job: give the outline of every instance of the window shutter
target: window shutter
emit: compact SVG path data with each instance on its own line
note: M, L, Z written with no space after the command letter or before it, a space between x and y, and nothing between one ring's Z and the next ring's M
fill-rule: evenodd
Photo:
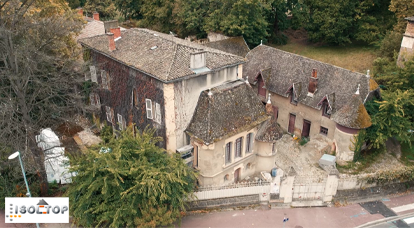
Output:
M111 108L107 106L105 106L106 112L107 121L112 123L111 112Z
M95 96L96 102L95 100L96 105L99 105L97 106L101 105L100 98L99 94L96 94L95 92Z
M146 99L146 109L147 117L148 119L152 119L153 118L152 111L152 101L150 99Z
M117 117L120 131L121 129L122 131L124 126L123 119L122 115L118 114L117 113Z
M97 83L97 79L96 70L95 66L90 66L91 80L93 82Z
M85 73L85 81L91 80L91 75L87 73Z
M106 80L107 78L106 83L106 89L109 89L110 91L111 85L111 79L109 73L110 72L106 72Z
M95 98L94 93L90 93L89 99L90 101L90 105L96 105L95 102Z
M107 79L106 74L104 69L103 71L102 69L101 74L102 87L105 89L107 88Z
M157 102L155 106L156 108L156 122L161 124L161 113L160 106Z

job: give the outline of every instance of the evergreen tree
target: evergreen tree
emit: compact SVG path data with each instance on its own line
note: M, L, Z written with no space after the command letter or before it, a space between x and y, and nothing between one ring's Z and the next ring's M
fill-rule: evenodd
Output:
M78 173L67 191L70 201L70 210L74 217L75 222L79 225L89 227L93 226L128 227L136 226L141 227L152 227L169 225L180 216L180 210L184 210L184 200L191 196L196 176L192 169L185 165L178 154L170 155L155 145L161 139L154 136L154 130L145 129L142 133L134 135L130 127L128 131L120 132L119 138L113 138L106 144L94 147L82 156L78 158L71 158L71 171Z

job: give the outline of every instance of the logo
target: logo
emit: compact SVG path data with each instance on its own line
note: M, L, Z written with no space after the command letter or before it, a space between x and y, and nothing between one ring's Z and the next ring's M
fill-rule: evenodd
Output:
M25 198L19 197L5 197L5 223L69 223L69 197L42 197Z

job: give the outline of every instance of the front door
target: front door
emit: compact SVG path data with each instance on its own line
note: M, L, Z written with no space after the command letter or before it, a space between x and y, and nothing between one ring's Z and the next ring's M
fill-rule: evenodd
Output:
M309 137L311 122L307 120L304 120L302 132L302 137Z
M290 114L289 122L288 131L289 133L293 134L294 132L295 120L296 116L294 114Z
M235 170L234 175L234 183L237 183L239 181L240 177L240 169L242 168L239 168Z

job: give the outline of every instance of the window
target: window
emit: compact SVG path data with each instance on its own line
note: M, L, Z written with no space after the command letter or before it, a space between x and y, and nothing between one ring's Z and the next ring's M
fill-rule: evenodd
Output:
M155 121L160 124L161 124L161 112L159 103L155 103L155 107L156 111L155 116Z
M153 119L152 110L152 101L150 99L146 99L146 108L147 118L149 119Z
M106 114L107 120L108 122L112 123L113 119L113 111L110 107L106 106L105 105L106 110Z
M291 101L290 99L291 104L297 105L297 99L295 95L295 93L292 88L291 93Z
M226 144L225 149L225 164L227 164L231 162L231 155L232 143L230 142Z
M95 66L90 66L91 80L93 82L97 83L96 69Z
M242 143L242 137L241 137L237 139L236 138L235 147L235 158L243 156L241 155Z
M246 170L251 168L251 163L248 163L246 166Z
M328 132L328 129L324 127L321 126L320 130L320 134L327 136Z
M90 101L90 105L97 106L101 105L100 104L100 98L98 94L94 93L90 93L90 98L89 96Z
M121 131L125 129L126 128L126 124L124 119L123 119L122 115L118 114L117 115L118 123L119 127L119 131L120 129Z
M132 91L131 101L131 105L137 107L138 109L139 105L139 101L138 92L136 88L135 87Z
M274 106L272 106L273 110L273 112L275 120L279 119L278 118L278 107Z
M253 135L253 133L250 133L246 135L246 153L251 153L252 151Z
M272 146L272 154L275 154L276 152L276 143L273 143Z
M322 105L322 115L329 118L330 116L330 111L328 102L325 100Z
M102 70L101 73L102 87L105 89L110 89L110 80L109 73L104 70Z

